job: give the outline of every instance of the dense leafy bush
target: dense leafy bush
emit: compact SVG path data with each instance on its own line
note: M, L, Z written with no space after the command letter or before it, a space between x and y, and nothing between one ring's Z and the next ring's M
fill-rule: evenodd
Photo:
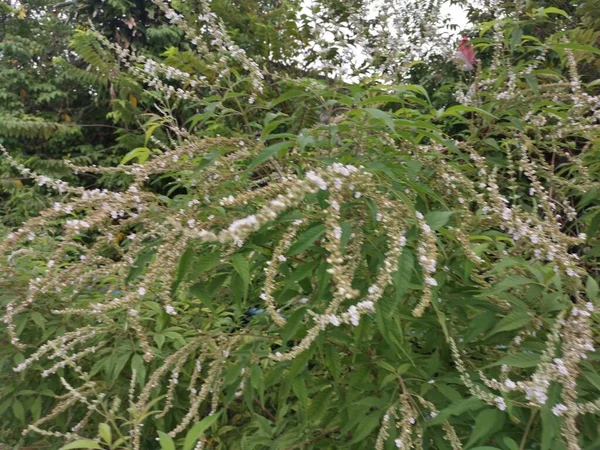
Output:
M446 73L428 77L424 86L407 83L404 67L374 58L365 73L386 72L351 85L324 77L297 77L269 72L243 51L204 1L199 24L182 3L182 15L160 0L156 14L165 16L188 45L170 47L159 59L88 29L75 32L71 46L93 70L111 77L123 97L109 114L117 123L143 121L139 130L125 134L130 150L118 164L65 160L59 164L71 174L61 179L31 170L2 145L3 156L12 169L53 198L54 204L7 234L0 247L4 256L0 281L7 342L3 343L2 440L12 446L124 449L230 449L391 448L462 449L593 449L600 442L597 303L600 147L598 83L578 71L577 63L592 68L600 50L570 39L570 31L538 32L555 18L572 19L558 7L501 9L498 18L479 24L472 50L466 39L454 58L464 72L443 60ZM358 34L367 42L377 36L361 21ZM362 21L358 2L344 20Z

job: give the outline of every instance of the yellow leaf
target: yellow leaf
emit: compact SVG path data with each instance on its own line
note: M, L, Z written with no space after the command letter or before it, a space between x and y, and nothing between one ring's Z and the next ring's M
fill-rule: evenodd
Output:
M135 107L137 107L138 101L135 95L131 93L129 99L131 104Z
M22 20L25 18L26 14L26 10L25 6L22 6L18 13L18 17L21 21Z
M24 89L20 89L19 94L21 98L22 98L26 97L27 93L28 92Z
M20 189L21 188L23 187L23 183L19 180L14 180L13 182L16 187Z
M65 113L64 112L63 117L64 121L68 123L72 122L71 121L71 116L69 114Z
M121 232L116 234L114 239L113 242L118 245L119 245L121 241L123 241L126 237L127 236L123 233Z

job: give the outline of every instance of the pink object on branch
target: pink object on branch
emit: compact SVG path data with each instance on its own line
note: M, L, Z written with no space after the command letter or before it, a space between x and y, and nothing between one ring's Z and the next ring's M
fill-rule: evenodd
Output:
M465 71L469 71L474 69L476 63L476 59L474 50L470 42L468 37L463 36L461 39L457 50L454 54L454 60L461 70Z

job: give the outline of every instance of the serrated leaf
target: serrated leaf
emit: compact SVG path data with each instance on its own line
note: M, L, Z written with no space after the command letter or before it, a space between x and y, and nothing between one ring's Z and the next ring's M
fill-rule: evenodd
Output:
M376 411L365 417L361 420L356 428L353 433L352 432L353 437L349 444L353 444L364 441L380 424L381 420L381 416L380 412Z
M521 353L517 354L512 354L505 356L494 362L486 367L491 367L501 365L506 365L510 367L525 368L534 367L538 365L540 360L540 356L536 354L524 354Z
M308 407L308 393L305 382L304 377L295 377L292 383L292 389L294 393L298 398L302 411L306 411Z
M241 278L243 285L243 294L245 298L247 295L250 283L250 269L248 261L240 254L235 254L232 258L232 264L235 270Z
M527 324L531 321L531 316L525 312L514 312L506 316L487 334L486 339L493 335L502 332L509 331L521 328Z
M316 241L324 234L325 230L325 224L318 224L308 229L299 235L294 244L290 248L288 254L292 256L296 255L305 251Z

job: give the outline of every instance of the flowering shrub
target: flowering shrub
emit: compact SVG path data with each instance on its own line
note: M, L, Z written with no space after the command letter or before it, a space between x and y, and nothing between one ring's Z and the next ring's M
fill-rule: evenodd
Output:
M6 236L1 245L4 322L12 347L5 351L22 386L0 409L13 411L11 430L62 448L161 449L240 448L392 448L569 449L592 448L600 437L597 426L600 404L597 359L597 253L588 251L599 239L587 231L597 226L599 102L594 83L582 83L577 68L578 52L599 53L595 48L572 43L561 34L538 40L522 31L556 10L516 11L482 27L479 38L461 42L459 64L468 83L455 85L457 104L436 110L426 89L413 84L339 85L308 79L266 78L261 68L230 38L218 17L203 2L200 28L161 0L154 3L183 32L198 52L169 51L161 62L119 46L91 30L78 32L76 46L103 52L101 61L144 86L150 113L144 127L145 145L132 150L118 166L84 166L64 161L74 173L123 180L124 189L85 188L33 172L0 148L15 169L58 195L56 203Z

